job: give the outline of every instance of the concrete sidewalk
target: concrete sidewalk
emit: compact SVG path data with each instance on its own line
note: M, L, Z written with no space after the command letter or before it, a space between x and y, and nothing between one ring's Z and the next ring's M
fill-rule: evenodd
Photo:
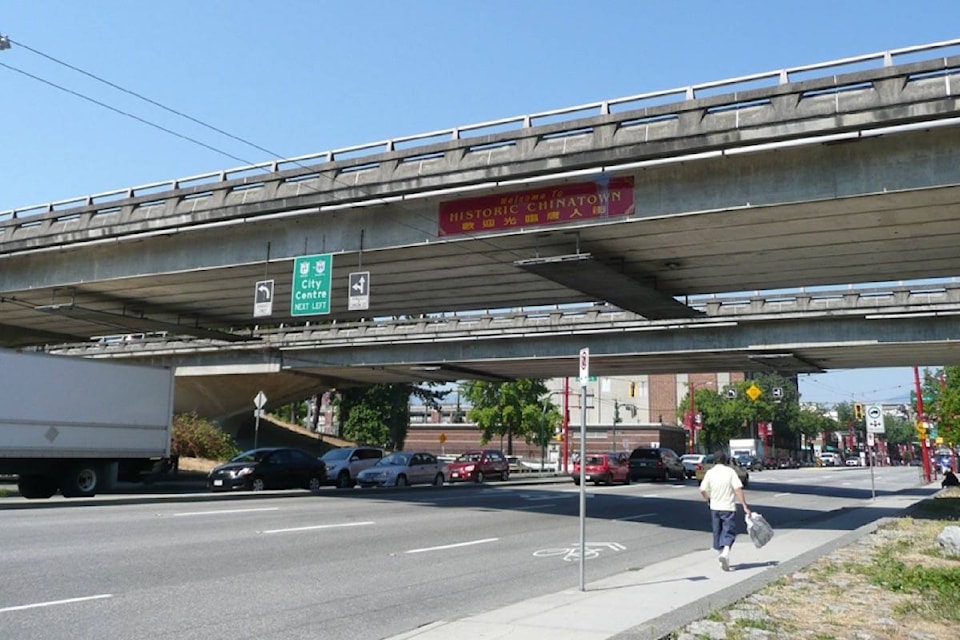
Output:
M745 535L740 535L731 555L731 571L723 573L714 550L708 549L588 583L582 593L574 583L571 588L458 620L441 621L392 637L388 640L448 640L452 638L528 640L657 640L689 623L707 616L713 610L727 606L785 575L794 571L874 530L883 518L901 515L905 509L937 492L935 485L929 485L921 491L885 496L829 515L808 528L777 530L774 539L762 549L756 549ZM588 560L585 570L588 579L590 566Z

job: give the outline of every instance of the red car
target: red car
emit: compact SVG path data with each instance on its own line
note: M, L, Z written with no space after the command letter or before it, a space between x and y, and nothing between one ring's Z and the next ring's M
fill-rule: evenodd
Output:
M447 466L447 479L451 482L464 481L483 482L486 478L495 477L506 481L509 477L509 462L500 450L484 450L466 451Z
M586 455L586 466L584 470L584 478L586 482L593 482L598 485L602 483L610 485L617 481L626 484L631 484L629 455L624 452L606 452ZM576 462L573 468L572 478L575 485L580 483L580 463Z

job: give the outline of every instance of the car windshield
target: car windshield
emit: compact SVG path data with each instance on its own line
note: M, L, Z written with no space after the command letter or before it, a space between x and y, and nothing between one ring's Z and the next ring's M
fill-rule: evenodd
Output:
M681 461L696 462L703 458L703 455L699 454L688 454L681 456Z
M469 452L461 455L454 461L459 462L478 462L482 459L482 454L478 452Z
M603 465L605 461L604 456L586 456L586 465Z
M406 466L411 458L411 454L399 453L395 453L381 459L375 466Z
M231 459L230 462L259 462L271 452L267 450L252 450L250 451L244 452Z
M660 455L658 450L654 449L637 449L632 454L632 458L649 459L659 459Z
M347 458L351 450L342 448L340 449L333 449L327 452L323 455L321 459L325 461L335 461L342 460Z

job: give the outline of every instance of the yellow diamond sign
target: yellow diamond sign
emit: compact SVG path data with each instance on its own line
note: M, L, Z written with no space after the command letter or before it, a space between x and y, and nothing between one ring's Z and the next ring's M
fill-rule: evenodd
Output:
M762 395L762 391L756 384L752 384L746 391L747 396L753 401L755 401Z

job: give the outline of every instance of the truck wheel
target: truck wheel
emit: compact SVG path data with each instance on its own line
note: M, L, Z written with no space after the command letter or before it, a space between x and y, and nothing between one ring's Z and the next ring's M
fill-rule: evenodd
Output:
M56 493L58 488L56 481L52 478L40 475L23 475L18 478L18 488L21 496L27 499L46 499L51 497Z
M65 473L61 482L61 492L64 497L93 497L100 486L103 473L97 465L86 463L81 463L70 466Z

